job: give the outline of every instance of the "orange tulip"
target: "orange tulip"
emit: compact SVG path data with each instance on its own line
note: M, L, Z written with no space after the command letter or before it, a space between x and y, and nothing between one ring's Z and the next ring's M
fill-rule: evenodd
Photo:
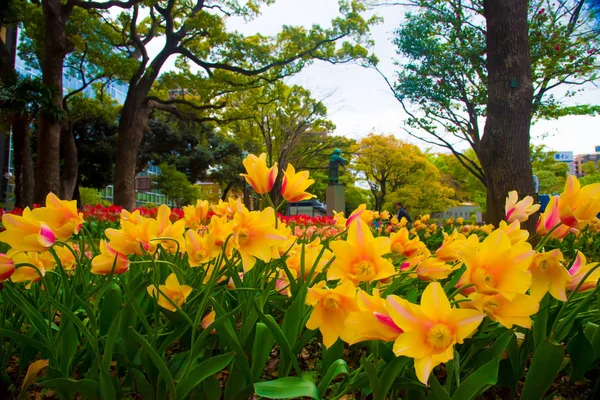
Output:
M243 161L243 164L246 170L247 174L240 174L240 176L244 177L247 183L251 185L257 194L264 194L270 192L276 180L278 173L277 162L270 168L267 167L266 160L266 153L263 153L258 157L252 154L248 155Z

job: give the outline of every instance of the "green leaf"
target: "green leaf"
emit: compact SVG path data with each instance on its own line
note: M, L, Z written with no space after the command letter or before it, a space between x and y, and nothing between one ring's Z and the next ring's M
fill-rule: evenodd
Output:
M49 326L38 309L33 307L19 292L16 288L11 285L5 285L3 294L26 315L32 324L44 339L48 338L49 330Z
M89 398L98 398L98 391L99 387L98 382L90 379L77 380L69 378L56 378L40 383L40 386L44 388L48 388L60 391L67 391L79 393Z
M155 392L152 386L148 381L146 377L142 372L135 368L131 368L129 371L130 374L132 374L135 382L136 389L141 395L142 399L152 399L156 398Z
M203 385L203 391L207 399L208 400L220 400L222 393L221 384L215 376L211 376L204 380Z
M283 332L272 316L263 314L258 308L255 304L259 317L263 322L269 329L274 336L281 349L281 358L284 359L286 358L291 360L295 368L297 373L300 374L300 369L297 360L296 355L292 353L291 347L285 336Z
M284 377L274 381L260 382L254 384L255 393L259 396L271 399L290 399L302 397L309 397L316 400L319 400L319 393L317 387L312 382L296 377Z
M551 294L547 293L540 302L539 311L533 318L533 323L534 345L536 349L543 341L547 339L547 330L550 300L550 295Z
M37 340L25 335L12 331L4 329L0 329L0 335L9 337L16 342L22 342L28 345L33 347L42 352L42 358L46 358L51 352L50 348L43 343Z
M284 332L285 336L289 343L296 343L299 335L299 331L306 307L305 304L305 300L307 292L307 288L303 285L291 305L285 312L282 323L282 331Z
M490 361L477 369L463 381L453 394L450 400L468 400L476 398L480 394L488 388L494 385L497 381L500 358L499 357L491 361Z
M60 303L51 297L50 300L59 311L61 312L62 316L67 318L76 325L81 334L85 336L89 343L94 349L97 354L98 352L97 343L87 327L83 325L80 319L70 310L66 308Z
M226 366L230 364L234 357L234 353L229 353L209 358L209 359L201 363L190 371L181 382L177 385L176 394L176 399L185 399L192 390L207 378L223 370Z
M256 325L254 341L252 349L252 361L251 372L252 382L257 381L260 377L269 358L275 342L275 338L264 323L258 322Z
M59 358L59 363L61 371L66 376L70 376L72 371L70 369L73 358L79 345L79 337L73 323L63 316L61 319L60 329L56 339L57 345L57 354Z
M477 356L472 368L475 372L484 365L493 360L499 360L509 344L512 338L515 337L513 331L507 331L497 338L495 342L489 347L483 351Z
M361 358L360 363L363 367L367 375L370 385L371 390L374 398L380 398L379 393L379 382L377 374L377 370L374 364L371 362L363 355Z
M429 383L433 397L436 400L450 400L450 396L448 393L442 386L435 376L434 374L430 375L428 383ZM431 397L431 394L430 396L427 397Z
M385 399L395 380L402 370L407 366L410 361L410 359L406 357L397 357L387 364L381 375L379 379L379 386L380 390L379 395L380 395L379 399L374 400L385 400Z
M522 393L521 400L536 400L542 398L554 380L560 370L564 357L564 349L562 345L551 343L548 341L543 341L535 350L531 364L526 377Z
M108 371L102 370L100 372L100 386L99 384L100 398L103 400L109 400L116 399L117 397L115 392L115 388L113 383L113 379Z
M329 386L334 379L341 375L348 376L349 374L349 369L346 362L341 359L339 359L330 364L330 365L325 376L322 379L318 386L319 397L323 398Z
M582 378L587 370L591 367L594 360L594 349L592 345L586 337L581 328L580 327L576 335L568 340L567 347L567 351L570 357L572 369L570 379L570 383L576 382Z
M104 348L102 359L101 368L108 372L112 361L112 356L114 348L115 343L119 332L121 314L119 312L113 322L108 332L108 334Z
M330 365L335 361L342 358L344 354L344 344L342 340L338 339L333 345L328 348L323 347L322 366L321 375L324 375L328 370Z
M110 287L105 291L100 308L98 327L99 327L99 332L102 336L106 335L116 317L120 310L121 304L121 288L114 282L112 282Z
M172 396L175 396L176 392L175 385L173 378L164 360L160 356L152 347L144 337L130 327L130 331L133 333L135 338L145 351L152 361L154 365L158 370L160 375L167 385L168 389Z

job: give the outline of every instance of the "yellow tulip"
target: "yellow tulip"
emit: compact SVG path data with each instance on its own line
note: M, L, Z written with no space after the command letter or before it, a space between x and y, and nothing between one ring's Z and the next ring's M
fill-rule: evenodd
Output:
M506 221L510 224L514 221L524 222L528 220L529 216L538 211L541 205L537 204L533 204L534 200L532 196L527 196L518 202L518 195L517 191L510 191L506 200L505 207L506 217Z
M399 230L390 234L391 248L392 251L398 254L406 256L408 258L413 258L422 252L427 247L422 241L421 243L419 236L415 236L413 239L409 239L409 231L404 227Z
M302 249L302 245L297 244L288 254L286 261L286 264L289 270L297 276L302 276L302 258L304 258L304 279L311 279L316 275L320 273L333 257L333 253L327 249L323 249L323 245L320 244L320 239L317 238L315 241L304 246L304 255ZM310 272L314 267L314 273L310 276ZM322 251L321 258L317 261L318 258Z
M569 274L573 277L567 286L568 290L573 291L576 289L579 284L584 278L598 263L588 263L584 254L578 251L575 261L569 270ZM581 292L587 291L595 288L600 277L600 268L598 268L587 277L583 284L579 287L578 291Z
M114 274L120 274L126 272L129 268L129 259L125 254L118 252L112 247L112 245L101 239L100 244L100 254L96 256L92 259L92 265L91 272L94 274L100 274L105 275L110 274L114 266Z
M2 282L7 279L13 274L15 270L14 261L6 256L6 254L0 253L0 282Z
M490 319L498 322L505 327L510 329L515 325L528 329L532 326L531 316L537 313L539 309L539 301L531 296L523 294L517 294L511 301L498 294L494 295L486 295L478 293L473 293L468 297L472 300L469 302L461 302L459 307L478 310L487 314Z
M45 222L53 231L57 239L62 240L66 240L72 235L78 233L82 227L83 221L83 214L77 211L77 203L75 200L71 201L60 200L55 194L49 193L46 198L46 206L32 210L33 215L40 221Z
M444 240L442 244L436 252L436 257L441 260L448 262L456 261L459 257L458 253L459 249L467 244L467 239L464 235L460 233L454 228L453 233L449 235L444 231ZM476 237L473 238L476 240Z
M562 224L560 216L560 211L558 206L559 200L559 196L551 196L549 202L546 207L545 211L541 214L536 226L536 231L540 236L544 236L550 233L550 237L556 239L563 239L570 232L571 228L567 225Z
M194 229L190 229L186 231L185 236L186 245L185 249L188 255L188 262L190 267L196 267L208 262L212 260L210 256L210 250L207 238L207 235L202 236L198 234Z
M246 174L240 174L240 176L244 177L247 183L251 185L257 194L264 194L270 192L276 180L278 173L277 162L270 168L267 167L266 160L266 153L263 153L258 157L252 154L248 155L243 161L243 164L246 170Z
M191 206L193 205L183 207L184 217L186 227L192 229L197 229L204 225L208 223L208 215L210 208L210 203L206 200L197 200L196 206Z
M72 271L75 267L77 263L75 256L71 250L66 247L60 246L54 247L54 249L60 261L62 268L67 271Z
M273 225L275 220L275 214L273 208L268 208L262 211L249 211L244 209L235 214L233 221L233 239L234 247L239 253L242 259L244 271L246 272L253 268L257 259L268 262L273 258L272 247L277 246L287 239L285 236L281 235Z
M18 252L44 252L54 244L56 238L54 233L46 223L37 220L29 208L24 208L22 216L10 214L4 214L2 217L2 223L6 230L0 233L0 241L7 243L11 248L7 253L9 257Z
M311 330L319 329L323 337L323 344L327 347L331 347L345 331L345 322L346 318L350 313L358 311L358 307L356 301L356 290L352 283L348 281L343 282L334 289L325 288L325 282L323 281L308 289L305 303L314 307L309 319L306 324L306 327Z
M296 202L309 199L315 197L315 196L309 193L305 192L308 187L314 183L315 180L309 179L309 172L307 171L295 172L294 167L289 163L286 170L284 173L284 177L282 181L282 185L281 192L284 198L289 202Z
M202 329L206 330L215 320L216 316L216 312L213 310L207 314L202 318L201 325ZM216 334L216 330L212 329L211 334Z
M127 211L129 210L123 209L120 214L120 221L121 223L125 222L129 222L135 225L142 222L145 218L141 216L141 215L139 210L135 210L132 212Z
M504 221L500 221L499 228L497 229L504 231L508 236L512 244L516 244L520 242L524 242L528 239L529 235L528 231L520 229L520 221L516 220L509 224Z
M45 275L47 271L52 271L56 265L53 256L47 252L43 253L29 252L20 252L12 257L13 262L17 267L9 279L14 282L29 282L27 288L31 287L31 283L39 281ZM28 266L17 266L20 264L30 264L35 266L36 268Z
M500 294L508 300L513 300L517 294L524 294L530 288L532 279L528 269L535 253L528 242L520 242L513 245L505 232L497 229L486 238L481 243L469 240L469 244L463 247L459 251L460 256L467 268L465 272L458 281L458 287L468 284L474 284L477 292L489 295Z
M530 270L532 275L532 284L530 290L530 295L540 301L548 291L551 295L558 300L567 301L566 289L567 285L572 279L569 273L562 263L564 259L563 255L559 249L555 249L548 252L536 254L530 266Z
M357 293L357 302L359 311L349 314L345 321L345 329L341 337L346 342L350 344L371 340L380 340L388 342L393 341L403 332L394 322L387 310L385 306L386 302L381 298L378 290L374 288L372 296L361 290Z
M374 217L374 212L366 209L366 204L360 204L351 214L346 221L346 227L350 227L353 222L360 219L369 225L373 221Z
M484 314L476 310L458 309L451 308L449 301L440 284L435 282L428 285L422 295L420 305L410 303L406 300L394 295L388 296L386 300L386 308L395 324L404 331L395 341L393 349L396 356L406 356L414 359L414 366L418 378L422 383L427 384L428 378L433 368L438 365L454 358L454 346L473 334L484 318Z
M141 222L135 224L128 221L121 222L122 229L119 230L111 228L105 230L105 236L110 240L111 246L118 252L127 255L137 254L141 256L144 252L153 253L156 248L156 242L152 242L158 235L158 224L157 220L147 218L143 218Z
M355 286L360 282L369 282L387 278L395 274L395 270L393 264L382 256L390 252L390 240L386 237L382 237L374 238L372 233L367 224L359 218L356 222L351 224L348 233L347 239L334 241L329 245L335 256L335 260L330 267L327 273L328 280L335 280L339 279L350 280Z
M560 214L560 218L563 223L568 226L579 229L586 225L600 213L600 183L595 183L581 187L580 183L575 176L569 175L563 192L562 192L558 201L558 206Z
M436 280L441 280L447 278L453 270L453 267L445 262L434 257L430 257L432 258L427 258L418 264L415 271L419 279L427 281Z
M158 305L173 312L177 310L175 306L167 299L169 299L179 307L182 306L193 289L189 286L180 284L175 274L171 273L167 278L164 285L159 285L158 288L154 285L148 286L147 291L149 295L158 298Z
M159 207L157 215L157 231L156 236L162 238L169 238L166 240L161 240L160 243L165 250L170 254L175 254L179 249L179 252L185 252L185 242L183 236L185 229L185 220L181 219L172 224L170 219L171 211L169 207L163 204Z

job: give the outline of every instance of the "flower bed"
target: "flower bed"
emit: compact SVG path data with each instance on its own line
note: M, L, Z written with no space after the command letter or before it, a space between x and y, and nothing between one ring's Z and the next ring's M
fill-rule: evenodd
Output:
M498 227L467 225L455 220L438 227L424 216L409 228L402 222L360 207L347 218L340 214L327 220L276 216L275 207L250 212L236 199L213 205L203 202L174 211L163 205L155 210L91 207L79 213L73 202L62 201L50 194L44 207L3 215L5 254L0 255L0 290L2 387L6 397L37 391L43 396L94 398L298 398L371 397L375 399L423 397L465 399L483 397L538 399L556 393L592 393L591 380L596 377L600 358L600 319L595 215L600 211L599 185L580 188L572 176L564 193L552 200L538 222L539 244L533 249L520 226L536 209L527 198L519 202L511 193L507 201L507 222ZM262 159L250 156L245 161L250 182L262 194L271 190L272 174ZM310 183L307 175L287 169L284 197L297 199ZM110 223L99 243L87 228L93 223Z

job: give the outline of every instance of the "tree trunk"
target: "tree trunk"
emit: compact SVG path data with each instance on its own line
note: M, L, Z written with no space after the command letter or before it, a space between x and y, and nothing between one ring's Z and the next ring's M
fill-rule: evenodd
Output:
M527 0L485 0L484 5L484 14L487 26L487 50L488 94L487 117L483 136L481 142L481 163L487 179L487 222L497 225L504 217L505 198L510 190L517 190L521 196L534 194L529 144L533 89L528 37L527 10ZM535 220L530 218L529 229L535 226Z
M63 5L61 0L42 0L44 27L44 42L40 61L42 72L42 80L44 84L50 91L52 110L41 110L39 118L39 127L36 170L36 184L34 196L34 202L43 204L46 196L49 192L60 193L60 147L61 125L60 119L57 114L62 110L63 87L62 83L63 73L63 63L70 47L70 43L66 35L66 23L70 14L70 9Z
M73 126L71 122L65 122L62 126L60 144L60 153L63 161L61 175L61 190L60 198L66 200L72 200L77 182L78 176L78 153L76 144L72 129Z
M31 146L29 130L29 119L25 116L15 114L12 123L14 155L15 193L16 200L15 207L21 208L33 206L34 178L34 173Z
M146 101L146 93L135 95L130 92L122 110L119 125L116 161L115 164L115 184L114 203L130 210L136 207L136 192L135 188L136 166L136 161L139 149L149 117L148 108Z

